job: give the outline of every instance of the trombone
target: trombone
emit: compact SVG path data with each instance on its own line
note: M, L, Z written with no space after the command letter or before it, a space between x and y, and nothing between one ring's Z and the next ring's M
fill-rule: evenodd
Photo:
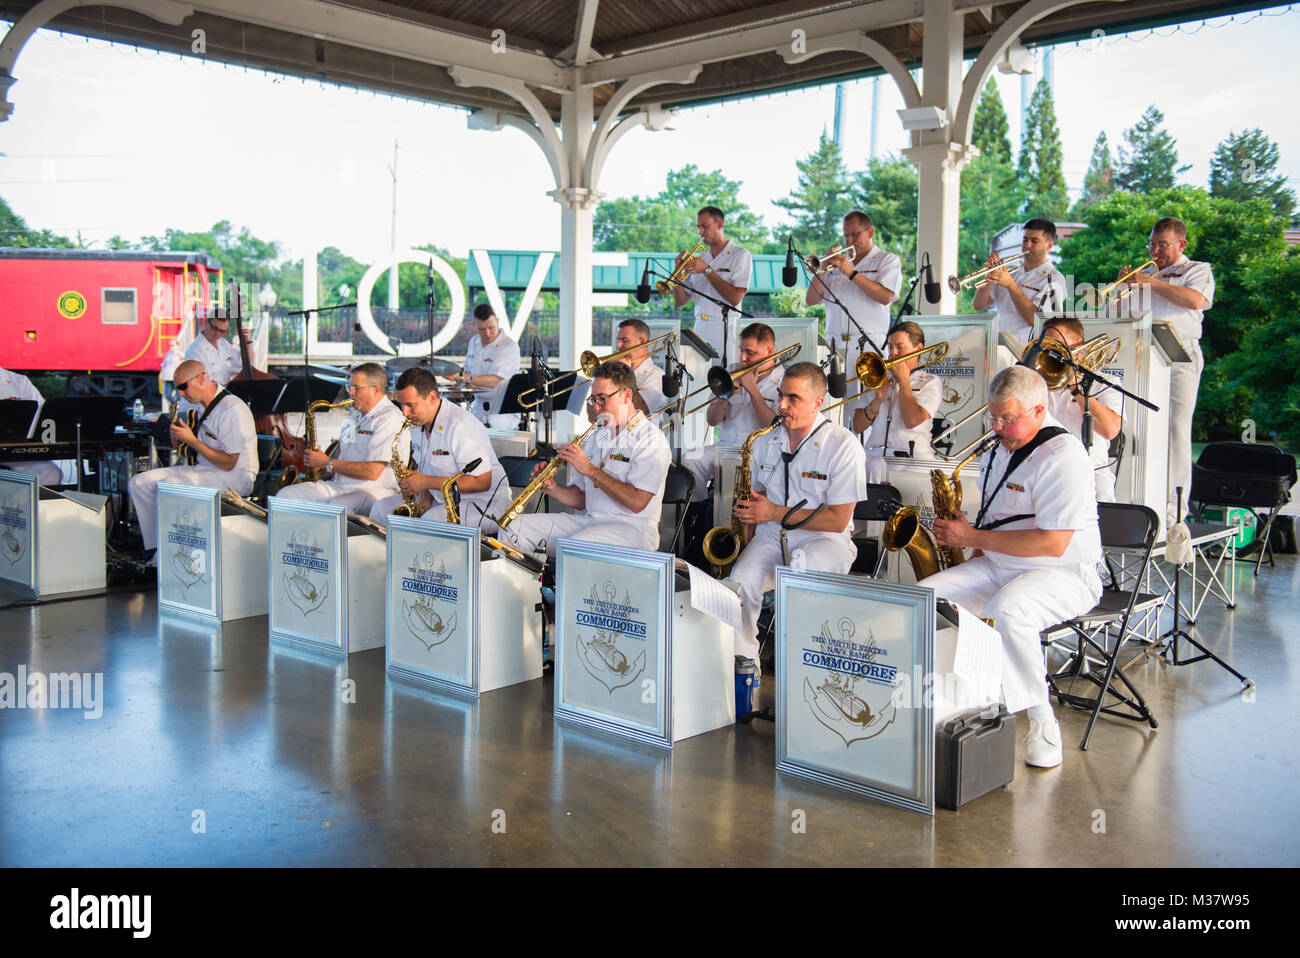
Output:
M1106 333L1102 333L1072 348L1054 337L1044 339L1033 369L1047 382L1050 391L1061 390L1067 383L1071 366L1061 358L1061 354L1069 354L1074 363L1092 370L1112 363L1118 355L1121 345L1121 340ZM935 436L933 442L939 442L987 410L988 402L973 412ZM1022 352L1021 361L1025 358L1034 344L1030 342ZM947 458L959 458L955 455Z
M943 361L949 350L949 343L940 342L888 360L874 353L862 353L855 362L855 374L852 380L861 383L863 388L856 393L822 409L820 413L824 414L883 386L889 377L888 368L929 352L936 353L926 362L917 365L917 369L937 364Z
M706 384L688 393L682 400L686 400L707 389L713 393L713 397L683 413L684 417L704 408L716 399L729 397L735 387L735 380L765 364L771 363L773 368L788 362L801 350L801 343L795 343L769 356L729 373L720 365L711 366L706 375Z
M603 357L597 356L592 350L585 350L580 354L579 363L582 374L589 380L593 378L593 373L597 366L605 362L618 361L624 357L644 348L648 354L672 344L676 339L676 332L670 332L657 338ZM535 386L520 394L518 398L522 407L527 409L534 408L546 400L547 394L543 389L541 397L535 401L524 401L526 396L539 391ZM573 385L549 394L552 397L564 394L578 386L579 382L575 379Z
M705 249L705 243L701 239L691 250L685 254L681 260L674 268L666 279L657 280L655 284L656 291L662 295L668 295L674 285L683 285L683 276L690 261L698 257Z
M833 260L841 256L847 256L850 261L856 260L856 248L851 245L846 248L832 247L831 251L822 257L811 255L803 258L803 262L807 269L816 276L835 268Z
M1005 258L1000 258L998 263L974 271L960 278L954 275L948 277L947 282L950 290L956 295L968 286L974 284L977 289L987 285L987 278L991 273L1017 263L1026 255L1022 251Z
M1109 305L1110 295L1119 287L1124 284L1132 277L1144 271L1149 267L1155 267L1149 275L1154 275L1159 272L1159 268L1154 259L1149 260L1123 274L1114 282L1100 290L1094 292L1088 297L1090 307L1095 310L1102 310ZM1115 300L1116 306L1120 303L1133 291L1134 287L1130 287L1122 292Z

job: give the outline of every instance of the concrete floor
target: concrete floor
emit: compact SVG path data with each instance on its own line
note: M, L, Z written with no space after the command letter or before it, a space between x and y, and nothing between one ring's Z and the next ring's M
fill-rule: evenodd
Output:
M1158 730L1103 717L1086 754L1076 749L1087 716L1058 707L1066 741L1064 765L1046 772L1018 765L1012 784L954 813L940 809L932 819L775 774L772 725L727 728L680 742L670 756L554 724L550 678L486 694L476 706L385 680L383 649L360 653L337 666L268 644L265 616L228 623L219 631L159 618L153 593L131 593L0 610L0 672L103 672L104 715L93 721L72 710L0 710L0 866L265 865L1054 865L1239 866L1300 864L1300 821L1294 812L1300 739L1292 730L1300 683L1288 660L1300 606L1300 561L1288 555L1255 580L1246 562L1237 568L1238 610L1206 601L1198 635L1259 684L1253 702L1244 700L1239 682L1210 661L1174 669L1149 660L1132 670L1161 724ZM355 679L355 704L343 703L343 680ZM791 830L797 809L806 817L806 832Z

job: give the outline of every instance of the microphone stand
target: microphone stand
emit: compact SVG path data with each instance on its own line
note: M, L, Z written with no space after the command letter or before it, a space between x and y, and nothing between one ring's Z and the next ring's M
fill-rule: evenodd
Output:
M704 292L688 287L693 297L701 297L719 306L722 311L721 317L723 325L723 352L721 358L722 364L725 368L727 362L726 351L728 339L727 331L728 312L736 312L739 316L749 319L755 319L754 315L717 297L710 293ZM667 279L667 277L655 270L655 275Z
M912 300L915 294L916 289L920 282L921 274L918 272L913 278L907 293L900 303L899 309L897 313L893 318L893 322L896 322L904 316L914 315L917 312L912 304Z
M1072 356L1066 356L1054 349L1039 350L1048 352L1078 373L1086 395L1091 386L1092 382L1098 382L1107 387L1114 389L1150 410L1158 413L1159 407L1146 399L1126 389L1116 381L1109 379L1093 370L1081 365L1074 360ZM1043 337L1041 335L1038 342L1041 343ZM1086 426L1091 429L1090 421Z
M303 376L305 412L311 401L310 396L310 366L308 352L308 327L312 313L319 314L349 308L356 308L356 301L349 303L343 303L332 306L286 312L285 317L302 316L304 320L303 333L303 351L304 355Z

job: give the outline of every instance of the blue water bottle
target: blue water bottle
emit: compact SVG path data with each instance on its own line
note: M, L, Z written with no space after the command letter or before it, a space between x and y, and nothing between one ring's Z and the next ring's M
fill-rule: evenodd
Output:
M736 661L735 678L736 718L740 719L754 710L757 695L760 684L760 677L757 664L753 659L743 658Z

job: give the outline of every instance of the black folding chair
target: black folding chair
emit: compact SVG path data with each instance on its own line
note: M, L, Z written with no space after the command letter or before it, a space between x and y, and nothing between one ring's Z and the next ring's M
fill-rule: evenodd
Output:
M271 474L271 467L278 462L282 446L282 441L279 437L267 435L257 434L258 471L249 500L265 506L268 487Z
M1274 563L1269 538L1274 521L1281 508L1290 501L1292 488L1297 480L1296 459L1273 445L1258 443L1212 443L1204 448L1193 468L1189 506L1199 521L1206 505L1239 506L1254 510L1265 509L1269 510L1257 540L1259 548L1254 572L1257 576L1266 555L1271 567Z
M868 497L856 504L853 515L855 520L886 521L901 507L901 493L894 485L886 483L868 483ZM858 552L850 572L864 573L872 577L878 577L886 552L880 548L879 540L868 537L857 537L852 540Z
M527 486L531 481L533 471L542 460L538 458L529 456L516 456L507 455L498 457L507 477L508 484L512 487L521 488Z
M661 546L661 550L677 554L678 541L694 495L695 485L694 477L685 467L672 463L667 473L662 501L663 506L678 506L678 516L671 541L666 549Z
M1047 675L1051 694L1070 707L1092 712L1079 748L1086 751L1099 713L1136 721L1147 721L1154 730L1158 724L1142 696L1124 672L1125 665L1119 663L1121 651L1131 635L1134 619L1164 603L1165 596L1139 591L1149 565L1159 523L1157 515L1151 508L1137 504L1099 503L1098 514L1103 548L1142 552L1141 564L1129 589L1122 588L1110 555L1105 557L1109 580L1097 604L1087 613L1044 630L1041 635L1044 646L1058 644L1061 633L1071 633L1076 641L1069 660L1060 671ZM1075 694L1072 687L1081 680L1097 687L1096 697ZM1128 694L1112 685L1117 678Z

